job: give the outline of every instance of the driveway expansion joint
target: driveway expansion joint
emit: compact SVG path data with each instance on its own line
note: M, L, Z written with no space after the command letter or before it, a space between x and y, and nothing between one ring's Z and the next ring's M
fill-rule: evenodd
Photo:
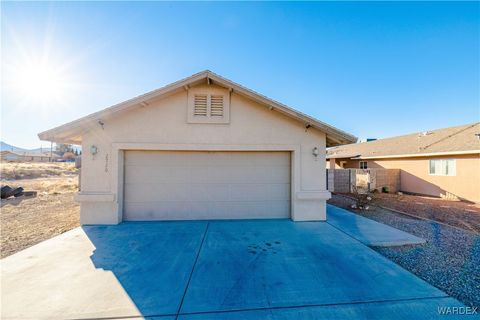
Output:
M340 306L382 303L415 301L440 299L451 298L446 294L442 296L422 297L411 298L397 299L375 300L358 301L348 302L331 303L315 304L298 305L286 306L272 306L268 307L248 308L243 309L221 310L209 311L191 312L179 313L179 315L189 315L208 314L227 313L240 312L251 311L272 310L291 309L300 308L317 307Z
M179 305L175 318L177 320L184 302L185 297L189 287L193 274L203 246L209 227L211 221L207 221L207 222L203 236L194 262L186 285L185 288L181 301Z
M212 314L233 313L237 312L260 311L274 310L291 309L301 308L318 307L346 306L353 305L400 302L416 301L427 300L439 300L447 298L451 298L446 294L443 296L419 297L412 298L396 299L375 300L371 300L347 302L332 303L310 304L303 305L281 306L249 308L240 309L222 310L192 312L180 312L177 314L158 314L135 316L100 317L90 318L75 318L69 320L102 320L125 319L147 318L154 317L159 317L176 316L178 319L178 316Z
M361 242L328 223L320 222L295 223L287 220L129 223L106 227L100 226L85 227L39 244L2 261L2 311L6 318L28 318L113 319L141 318L175 320L242 318L265 319L265 315L276 314L282 318L295 318L294 314L300 312L319 319L321 314L343 313L346 320L352 312L357 315L363 312L397 312L406 315L416 312L426 312L436 318L437 305L462 306L462 304L379 254ZM278 254L259 254L263 258L253 269L250 262L257 257L248 252L248 245L263 243L267 247L273 247L272 241L281 241L282 247ZM43 294L50 291L62 292L61 300ZM22 308L26 301L30 306L28 311ZM82 281L70 281L78 276Z

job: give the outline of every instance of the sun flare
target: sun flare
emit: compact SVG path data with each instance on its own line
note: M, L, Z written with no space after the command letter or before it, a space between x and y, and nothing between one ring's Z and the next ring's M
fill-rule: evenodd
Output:
M60 69L46 63L38 62L40 63L28 63L21 65L16 68L14 86L15 90L22 96L30 100L35 100L43 103L48 102L52 102L61 98L65 94L66 88L66 80Z

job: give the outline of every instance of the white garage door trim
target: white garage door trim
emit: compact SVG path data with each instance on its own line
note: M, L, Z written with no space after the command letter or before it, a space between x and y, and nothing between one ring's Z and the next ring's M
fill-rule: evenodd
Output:
M207 152L189 151L125 151L125 179L123 211L123 220L167 220L230 219L279 218L291 218L292 172L292 152L239 152L211 151Z

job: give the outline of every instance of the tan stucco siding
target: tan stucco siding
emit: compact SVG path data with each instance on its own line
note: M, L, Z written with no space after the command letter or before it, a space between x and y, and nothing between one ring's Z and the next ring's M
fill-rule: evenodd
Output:
M480 154L466 155L431 157L411 158L395 159L374 159L362 160L367 162L369 168L401 169L401 190L403 191L448 198L454 196L467 200L476 202L480 202ZM429 159L455 159L456 163L456 176L441 176L429 174ZM344 168L359 168L359 160L352 160L342 159L345 163ZM337 162L341 161L337 158Z
M207 150L212 146L226 150L245 150L251 147L257 150L294 150L299 156L291 158L293 170L292 177L292 199L300 192L313 192L326 191L325 170L326 135L314 128L306 129L305 124L287 117L235 93L231 92L230 124L193 124L187 122L187 91L183 90L167 97L150 102L147 106L141 107L104 121L103 129L98 123L92 123L88 131L83 134L82 145L84 152L82 167L82 193L114 193L116 200L114 206L116 211L121 206L122 195L117 185L121 169L121 154L117 154L117 145L138 145L138 150L150 145L155 146L161 145L163 149L171 147L172 150L189 150L205 146ZM297 206L300 210L306 202L317 201L310 199L293 201L292 207ZM92 145L98 146L98 153L93 156L88 153ZM318 158L312 155L312 150L316 146L319 150ZM316 206L319 211L324 212L324 207ZM105 211L113 210L109 203ZM208 86L203 87L208 90Z
M117 142L181 144L204 144L249 145L296 144L300 147L305 162L312 162L312 148L317 147L321 150L325 150L325 134L311 128L306 130L304 125L278 113L270 110L236 94L232 94L231 107L231 124L190 124L186 122L187 113L187 95L186 91L127 113L115 119L105 122L103 130L99 125L95 125L83 137L82 147L86 151L84 167L85 171L83 190L107 191L110 189L108 167L108 160L111 144ZM310 189L325 188L325 171L325 155L321 151L309 169L315 169L315 175L310 171L303 176L303 186L306 190ZM98 149L98 154L94 156L87 155L91 145L96 145Z

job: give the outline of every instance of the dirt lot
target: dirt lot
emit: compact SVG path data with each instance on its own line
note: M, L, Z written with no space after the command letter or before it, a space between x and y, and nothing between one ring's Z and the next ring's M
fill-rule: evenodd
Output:
M410 195L401 195L393 194L379 193L373 195L372 204L381 206L386 208L400 211L417 217L429 219L440 222L472 232L480 233L480 205L461 201L443 200L445 199L431 197ZM330 201L336 201L334 199Z
M42 178L61 177L71 176L74 177L78 176L78 170L75 168L73 163L47 163L17 162L11 162L3 163L0 163L1 172L0 170L1 181L7 180L11 181L14 180L18 180Z
M74 201L73 197L78 188L78 173L73 164L59 163L1 163L1 184L13 187L21 186L27 191L38 191L37 197L24 200L20 202L16 201L2 201L0 212L1 242L1 258L5 257L40 242L79 226L79 205Z

